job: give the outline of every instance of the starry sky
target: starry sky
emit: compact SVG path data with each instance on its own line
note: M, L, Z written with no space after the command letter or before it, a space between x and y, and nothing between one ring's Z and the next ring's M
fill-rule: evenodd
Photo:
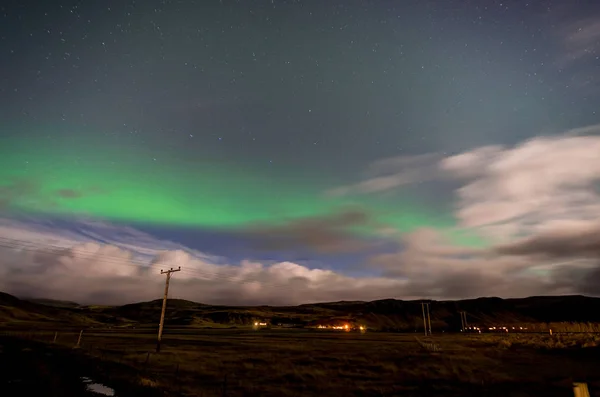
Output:
M13 249L24 241L58 241L63 249L119 249L134 252L179 252L179 261L198 261L244 273L249 260L267 274L283 267L280 285L304 279L297 291L301 299L378 298L365 290L380 289L382 297L434 296L452 298L482 294L488 290L465 288L462 271L493 286L506 277L515 277L495 292L502 296L557 292L596 293L576 282L600 255L582 258L572 252L559 260L516 248L545 237L558 222L598 221L596 156L600 95L600 3L593 1L481 1L301 0L97 1L6 1L0 8L0 214L4 222L2 235ZM265 292L273 280L258 282L243 296L226 287L219 299L279 303L282 296ZM316 293L317 271L351 286L337 294ZM417 268L441 275L428 282ZM33 281L12 282L26 292ZM567 269L537 269L561 262ZM233 285L234 275L227 273L225 285ZM551 167L572 164L569 172ZM80 266L105 266L90 260ZM104 299L111 294L98 292L94 299Z

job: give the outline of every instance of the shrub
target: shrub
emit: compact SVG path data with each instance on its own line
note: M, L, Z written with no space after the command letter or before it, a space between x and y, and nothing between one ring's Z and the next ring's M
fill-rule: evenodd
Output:
M503 348L506 349L511 347L512 346L512 342L506 339L503 339L499 341L498 346L499 348Z

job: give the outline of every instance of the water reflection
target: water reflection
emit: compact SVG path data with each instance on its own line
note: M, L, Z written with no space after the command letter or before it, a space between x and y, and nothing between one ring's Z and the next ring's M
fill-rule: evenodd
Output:
M95 393L100 394L107 396L115 396L115 394L114 389L113 389L101 384L93 382L90 378L85 377L81 377L82 382L86 385L87 390Z

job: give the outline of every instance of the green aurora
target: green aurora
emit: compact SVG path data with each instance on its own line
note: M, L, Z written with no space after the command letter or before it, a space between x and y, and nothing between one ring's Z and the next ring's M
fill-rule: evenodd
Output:
M26 139L15 139L0 151L0 189L14 194L8 208L31 214L67 216L81 215L99 217L107 220L195 228L239 229L256 222L274 224L290 219L326 215L351 206L359 206L373 213L376 221L405 233L423 226L446 230L452 228L455 222L452 216L422 207L409 192L402 192L404 198L368 196L332 198L323 194L327 189L339 185L340 181L330 176L298 174L268 166L236 166L207 160L200 166L172 153L159 155L137 148L126 142L121 146L103 144L101 138L96 142L71 140L65 143L49 139L34 146L27 143ZM469 237L454 235L464 243L472 244L476 241ZM24 184L29 188L18 188ZM364 230L368 235L373 231Z

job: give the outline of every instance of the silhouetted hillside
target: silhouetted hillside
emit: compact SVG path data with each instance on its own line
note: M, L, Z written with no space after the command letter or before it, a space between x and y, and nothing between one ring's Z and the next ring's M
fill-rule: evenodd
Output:
M98 322L89 317L85 312L63 307L55 307L24 300L5 293L0 293L0 322L4 325L10 325L32 323L58 323L74 325L89 325Z
M52 299L34 298L29 298L25 299L26 298L22 299L30 302L44 305L53 307L64 308L76 308L80 306L78 303L69 301L56 300Z
M358 301L329 302L294 306L267 306L241 307L208 305L180 299L170 299L167 304L166 325L173 326L215 327L248 326L258 321L267 322L274 326L303 326L332 325L347 322L364 325L374 330L393 331L413 331L423 328L421 301L408 301L389 299L368 302ZM544 296L518 299L482 298L454 301L430 301L432 328L451 331L460 329L460 311L465 311L470 325L488 326L529 324L557 322L600 322L600 298L577 296ZM22 300L7 294L0 293L0 321L6 324L18 322L39 322L81 324L100 326L155 326L160 317L162 299L118 306L78 306L74 303L55 301L47 299L31 301ZM58 303L48 306L52 301Z

